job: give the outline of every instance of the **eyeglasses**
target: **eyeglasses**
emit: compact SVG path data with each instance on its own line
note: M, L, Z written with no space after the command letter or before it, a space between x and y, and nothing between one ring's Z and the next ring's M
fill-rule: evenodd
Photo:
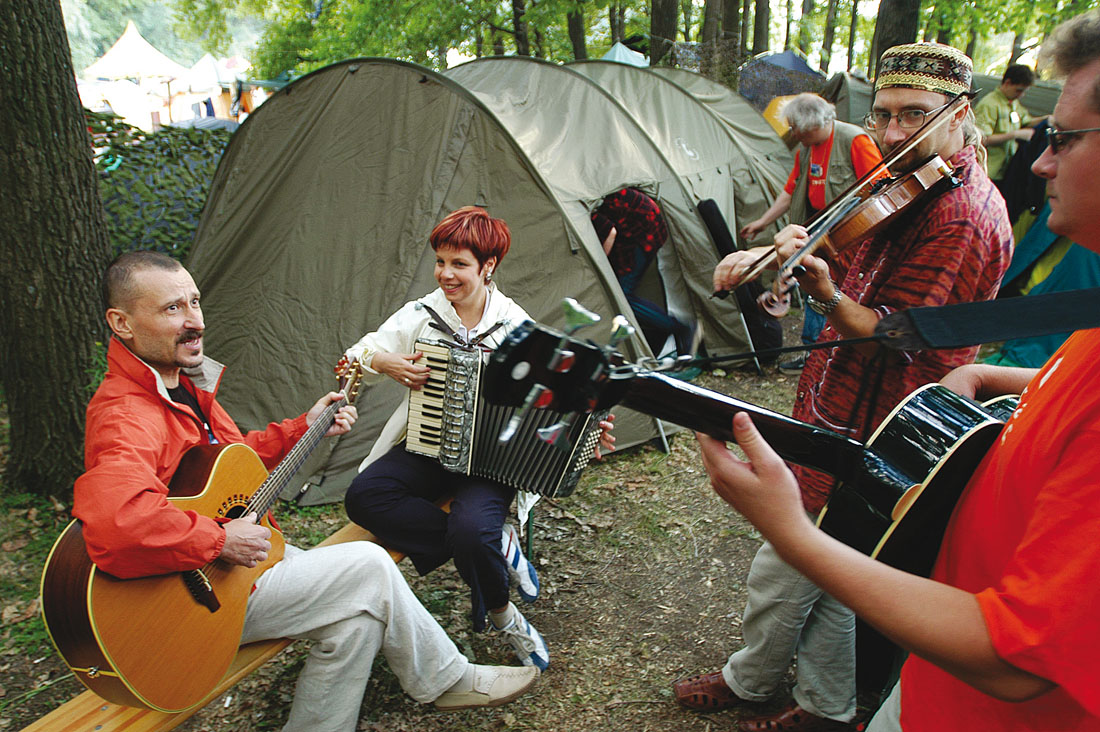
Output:
M1096 128L1085 128L1073 130L1058 130L1053 127L1046 128L1046 134L1049 145L1053 154L1057 154L1066 148L1071 142L1084 134L1089 132L1100 131L1100 127Z
M948 106L950 101L943 105L927 111L916 109L903 110L895 116L884 111L871 111L863 118L864 125L868 130L883 131L887 129L892 119L897 118L899 128L908 129L914 129L922 126L928 116Z

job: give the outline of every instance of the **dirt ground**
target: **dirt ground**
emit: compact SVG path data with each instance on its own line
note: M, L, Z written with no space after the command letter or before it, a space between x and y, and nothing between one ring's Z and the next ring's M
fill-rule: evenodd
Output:
M761 540L755 531L711 492L690 433L673 435L668 455L652 445L613 456L589 469L573 496L543 501L535 508L535 561L543 585L540 599L521 609L546 638L553 660L532 691L516 702L496 709L442 714L405 696L383 661L377 664L364 701L359 729L374 732L530 730L561 732L598 732L732 729L738 713L697 714L680 709L671 697L671 682L682 675L718 669L741 642L739 625L748 566ZM29 624L40 623L32 601L12 602L6 597L0 647L0 730L19 730L81 690L46 641L21 639ZM285 717L306 644L297 644L194 717L180 730L277 730ZM466 653L481 663L515 664L514 654L491 634L472 634L467 619L468 601L461 581L450 564L425 578L417 577L407 562L402 565L413 589ZM782 375L772 365L764 376L734 371L700 376L695 383L789 414L796 377ZM30 531L49 532L61 524L63 510L55 517L9 512L0 531L6 550L0 562L0 578L35 584L43 556L29 562L18 538ZM291 540L303 543L330 532L346 520L339 505L281 516ZM798 313L787 321L788 343L797 342Z

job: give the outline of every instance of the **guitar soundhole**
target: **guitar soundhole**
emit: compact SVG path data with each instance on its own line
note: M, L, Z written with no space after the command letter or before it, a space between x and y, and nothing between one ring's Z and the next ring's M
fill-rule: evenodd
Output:
M222 504L219 515L232 519L240 518L245 515L248 509L247 500L247 496L239 494L226 497Z

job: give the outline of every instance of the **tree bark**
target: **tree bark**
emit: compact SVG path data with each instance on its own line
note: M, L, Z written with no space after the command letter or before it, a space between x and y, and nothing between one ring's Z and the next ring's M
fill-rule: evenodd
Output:
M530 56L530 43L528 31L528 26L525 18L526 10L525 0L512 0L514 34L517 56Z
M743 58L748 56L748 43L751 19L752 17L752 0L742 0L741 31L741 37L740 56Z
M717 42L719 35L719 29L723 5L723 0L706 0L704 10L704 17L700 40L704 43L713 45Z
M667 56L677 32L676 27L678 11L678 0L653 0L651 16L650 65L655 66L660 64Z
M815 9L815 0L803 0L801 10L801 16L799 22L799 30L798 47L804 56L808 55L812 42L812 34L810 26L813 13Z
M625 34L624 30L625 20L623 14L624 9L620 3L613 2L608 5L608 18L612 44L623 41Z
M579 2L575 7L567 16L567 24L568 34L572 47L575 60L583 60L587 59L585 32L585 23L583 7Z
M783 51L791 49L792 35L792 28L794 23L793 14L793 0L786 0L786 6L785 27Z
M819 67L821 71L827 74L831 61L832 49L834 42L838 0L828 0L822 48Z
M681 0L681 13L684 25L682 31L684 40L690 42L692 38L693 12L693 7L692 0Z
M768 51L770 46L770 39L769 35L770 27L770 5L768 0L756 0L755 5L754 19L753 50L752 52L754 56Z
M881 0L875 28L875 50L876 56L897 45L915 42L919 31L919 20L920 0Z
M1011 53L1008 62L1008 66L1017 63L1024 50L1023 48L1024 36L1022 33L1017 32L1014 36Z
M852 0L851 16L847 47L847 71L849 72L853 69L855 61L854 54L854 49L858 18L858 0Z
M107 343L98 285L111 253L92 157L92 147L78 96L60 4L54 0L28 0L0 3L0 40L4 104L0 106L0 177L0 209L5 233L0 242L0 305L5 321L0 333L0 378L9 409L10 439L5 486L11 492L70 497L73 480L83 471L84 411L89 397L97 343Z

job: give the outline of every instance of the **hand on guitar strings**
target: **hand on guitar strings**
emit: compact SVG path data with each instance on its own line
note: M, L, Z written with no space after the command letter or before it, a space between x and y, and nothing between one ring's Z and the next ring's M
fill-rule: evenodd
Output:
M232 520L222 525L227 537L218 558L233 564L248 567L254 567L265 559L272 546L268 540L272 532L266 527L257 523L257 514L253 512L243 517Z
M764 537L778 546L784 537L805 535L813 526L804 508L800 491L794 476L784 462L760 434L747 413L739 412L733 418L733 434L748 460L741 460L721 441L701 433L695 433L701 449L703 463L715 492L754 525Z
M357 419L357 411L354 405L345 404L337 411L332 425L324 435L330 437L344 434L350 431ZM338 392L330 392L318 400L306 414L306 422L308 428L330 404L344 400L344 395Z

